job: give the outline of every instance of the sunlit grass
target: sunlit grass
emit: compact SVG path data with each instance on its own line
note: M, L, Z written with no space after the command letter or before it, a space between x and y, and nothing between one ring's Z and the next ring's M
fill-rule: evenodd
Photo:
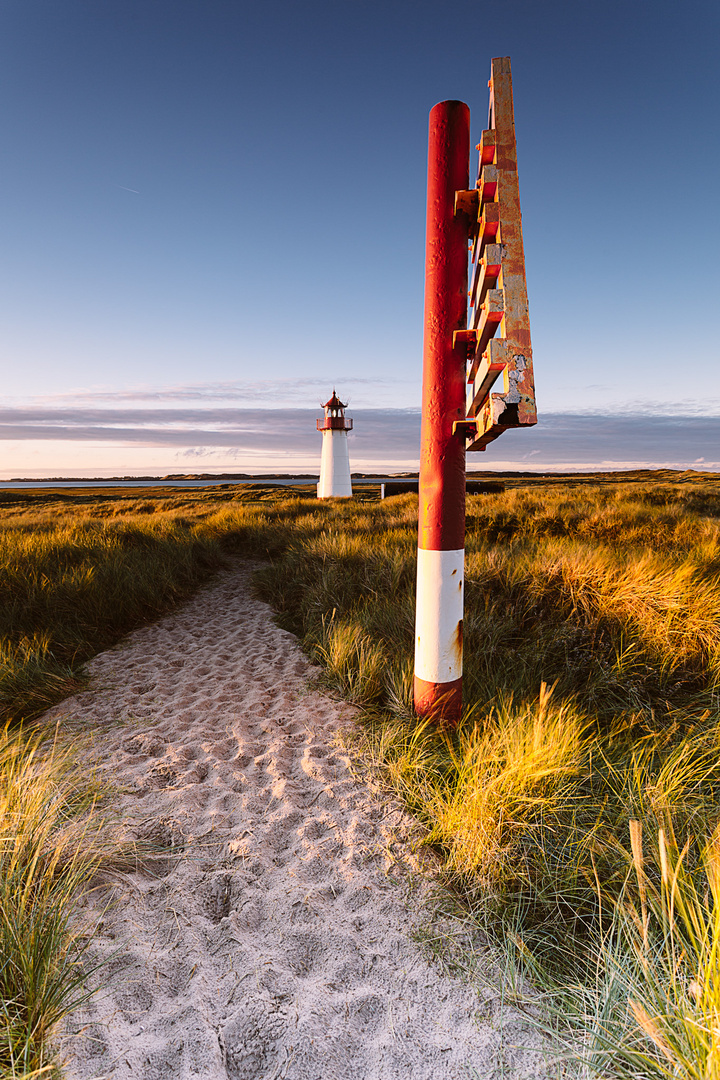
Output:
M188 524L169 516L128 520L45 522L43 527L6 524L0 534L0 718L29 718L68 692L76 683L82 662L127 631L162 612L183 597L222 560L218 544L204 523Z
M358 704L370 704L382 698L385 688L384 672L385 658L380 647L356 625L331 618L326 622L321 640L315 647L315 655L324 664L327 683L336 687L348 700Z
M0 733L0 1076L16 1078L52 1074L55 1070L49 1039L58 1023L86 997L84 957L88 928L79 925L75 909L77 898L107 856L107 845L98 835L99 821L93 811L93 793L87 778L87 767L73 760L70 749L42 746L38 735L29 739L6 730Z
M654 881L645 870L640 833L633 849L640 901L622 911L622 932L630 947L621 974L626 987L628 1012L637 1026L637 1033L650 1043L653 1053L624 1037L617 1058L621 1073L643 1067L649 1076L711 1079L720 1076L720 842L716 831L702 849L698 867L688 869L688 839L680 850L661 828L658 835L659 882Z
M580 972L583 977L562 986L548 984L543 971L535 967L538 985L546 989L544 1020L539 1025L554 1037L563 1057L585 1067L583 1075L632 1080L716 1080L720 1073L720 856L717 829L706 841L689 837L680 850L671 830L646 833L638 819L631 819L625 853L628 869L620 894L608 898L608 918L599 925Z
M563 825L577 796L578 779L586 770L586 749L581 719L571 706L554 707L547 689L543 686L538 700L516 709L511 700L503 703L477 723L463 726L453 739L447 739L447 757L452 766L428 794L428 811L433 824L429 838L442 844L447 852L447 867L452 874L475 879L475 886L491 894L509 878L531 884L537 871L523 838L533 828L550 831Z
M361 751L426 826L426 842L441 858L442 873L483 929L503 944L563 1008L587 1065L601 1075L718 1077L714 996L717 929L717 830L720 819L719 691L720 643L720 484L705 480L696 484L537 484L468 499L465 636L465 718L456 733L441 733L412 717L412 667L417 498L408 494L379 503L319 502L300 495L254 504L232 492L177 496L144 494L113 504L111 500L8 517L0 543L0 594L8 600L0 621L0 692L6 716L32 716L77 684L84 660L142 622L167 610L236 553L265 561L256 578L259 591L322 668L322 683L365 708Z
M517 490L468 499L465 689L467 716L455 734L442 734L412 719L411 700L416 499L407 495L359 515L351 506L310 516L257 579L262 593L324 666L324 682L369 708L361 750L427 826L426 840L442 857L443 872L477 918L536 980L584 1015L573 1029L576 1054L603 1076L719 1076L697 1050L694 1071L678 1057L671 1068L660 1042L653 1042L653 1011L634 982L636 1017L620 972L637 971L660 987L668 983L667 960L657 951L637 967L633 892L626 883L630 821L648 837L663 831L679 845L708 843L720 818L720 761L717 738L720 631L720 485L699 488L645 485ZM716 901L708 892L699 937L709 934ZM681 1024L680 997L664 998L668 1022ZM644 902L649 912L655 895L647 888Z

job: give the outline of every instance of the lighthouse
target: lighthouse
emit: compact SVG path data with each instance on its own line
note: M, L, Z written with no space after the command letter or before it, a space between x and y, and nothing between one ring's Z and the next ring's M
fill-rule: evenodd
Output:
M332 398L320 406L324 409L324 418L316 422L317 430L322 431L322 446L320 478L317 488L318 499L336 497L345 498L352 497L352 488L350 472L347 433L353 426L353 421L345 417L346 404L342 403L333 388Z

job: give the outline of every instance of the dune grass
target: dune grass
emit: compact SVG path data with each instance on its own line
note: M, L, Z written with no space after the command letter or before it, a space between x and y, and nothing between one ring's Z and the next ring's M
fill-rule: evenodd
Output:
M278 490L258 485L226 485L220 489L177 492L163 488L143 491L0 491L0 721L29 719L70 692L82 677L82 663L133 629L171 609L225 563L241 530L248 548L261 558L276 554L287 546L292 528L292 514L283 526L266 518L264 504L277 498ZM307 507L297 490L294 502Z
M629 854L632 866L622 889L605 920L598 920L594 940L581 961L576 979L553 985L546 996L545 1023L541 1024L564 1056L583 1067L582 1075L633 1080L714 1080L720 1073L720 865L717 828L710 838L688 838L680 850L675 837L662 829L645 840L640 820L631 820ZM536 968L541 984L546 983L543 972Z
M108 853L97 840L98 818L93 812L94 793L85 768L72 759L70 748L42 747L39 732L29 738L7 729L0 733L0 1076L15 1079L54 1075L56 1070L48 1039L57 1023L86 997L83 959L88 939L74 912L78 894L86 886Z
M427 842L440 855L446 878L485 930L503 942L562 1006L564 1024L574 1024L588 1066L607 1076L714 1076L715 1046L691 1041L685 1012L714 1033L708 993L701 1000L680 990L711 975L720 941L713 876L720 803L718 747L720 652L720 484L713 480L679 483L594 483L589 480L520 483L501 494L469 497L466 573L465 719L455 734L442 733L413 719L411 698L417 496L407 495L376 503L318 502L298 494L272 502L235 490L176 495L149 491L118 499L13 504L0 539L0 595L9 597L0 631L4 649L0 698L6 717L32 716L82 678L82 661L133 627L171 607L234 553L265 560L257 575L257 589L322 666L324 683L363 707L365 720L357 739L362 751L427 826ZM683 956L671 993L658 997L676 956ZM686 939L690 922L695 928L694 954Z
M136 626L159 615L185 596L223 561L218 538L202 519L194 521L173 513L104 520L67 517L46 520L18 520L0 529L0 719L28 719L69 692L77 683L83 662Z
M639 986L661 985L668 974L657 952L638 965L631 929L642 916L643 900L628 875L632 864L631 821L649 837L670 834L685 857L684 896L706 904L705 935L715 933L715 904L704 851L720 822L720 762L718 758L720 639L720 484L697 485L628 485L516 490L468 499L465 719L453 736L416 724L411 713L414 560L416 499L402 496L372 509L335 506L306 517L296 515L291 545L258 575L261 591L324 667L324 682L367 710L362 747L428 828L427 840L441 855L446 877L488 931L512 947L519 960L555 995L559 986L594 986L604 1001L621 985L618 962L634 972L635 1013L626 987L614 1003L610 1038L605 1013L595 1013L592 1027L582 994L562 999L588 1024L583 1042L606 1043L601 1056L603 1075L662 1075L668 1064L662 1041L653 1037L654 1008L643 1004ZM660 880L663 871L657 846L644 854L647 880ZM700 1076L678 1059L666 1075ZM618 1044L618 1013L623 1011L622 1042ZM670 998L665 1011L679 1021Z
M637 906L622 911L624 938L631 943L616 974L636 1027L627 1037L628 1022L621 1014L617 1018L626 1030L618 1032L609 1024L608 1037L620 1034L619 1069L627 1075L640 1068L659 1077L715 1077L720 1071L720 855L717 829L700 851L700 872L688 868L688 840L679 852L675 838L660 830L657 838L660 873L658 881L650 879L645 871L640 829L633 845L642 919L637 920ZM638 1029L656 1052L650 1055L637 1037Z

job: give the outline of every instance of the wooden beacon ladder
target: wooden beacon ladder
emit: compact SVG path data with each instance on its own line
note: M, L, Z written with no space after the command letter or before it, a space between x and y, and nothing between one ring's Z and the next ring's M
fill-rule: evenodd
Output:
M469 297L468 330L455 332L456 339L465 340L467 348L467 420L456 426L465 433L467 451L481 451L508 428L532 426L537 422L517 168L517 160L510 57L492 59L491 65L488 130L483 131L479 146L479 168L476 189L456 193L456 213L468 215L473 267ZM493 385L502 374L504 392L492 393Z

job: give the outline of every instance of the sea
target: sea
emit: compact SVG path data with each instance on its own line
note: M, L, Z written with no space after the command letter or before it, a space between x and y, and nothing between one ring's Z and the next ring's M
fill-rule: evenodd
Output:
M139 480L135 479L89 480L60 479L54 480L20 480L0 481L0 490L19 489L56 489L61 488L84 489L118 488L127 489L167 488L186 489L195 489L209 487L245 485L249 484L265 486L315 486L320 477L307 477L291 478L258 477L234 480L225 478L211 479L163 479ZM412 483L412 478L387 476L389 477L353 478L353 484L357 485L396 482L400 480Z

